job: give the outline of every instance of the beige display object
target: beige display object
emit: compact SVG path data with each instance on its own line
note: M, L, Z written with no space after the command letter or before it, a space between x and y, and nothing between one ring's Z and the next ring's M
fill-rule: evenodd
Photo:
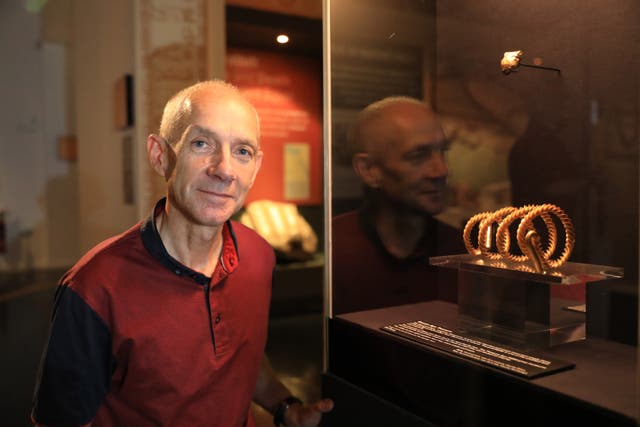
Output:
M285 203L268 200L258 200L248 204L245 211L240 218L240 222L253 229L265 239L272 247L283 255L294 260L303 260L311 258L317 249L318 239L312 228L298 211L297 206L291 203Z

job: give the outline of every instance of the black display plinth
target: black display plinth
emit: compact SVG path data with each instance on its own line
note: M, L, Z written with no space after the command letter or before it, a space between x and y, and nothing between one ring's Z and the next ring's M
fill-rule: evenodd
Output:
M323 415L323 426L354 426L362 426L373 427L377 426L410 427L437 427L437 426L380 397L329 373L325 373L322 377L322 390L329 392L332 399L343 404L336 405L331 412Z
M328 373L353 386L353 393L362 390L437 426L530 426L551 425L637 426L638 396L635 388L636 368L636 347L592 338L556 346L545 350L548 356L576 363L573 369L534 379L526 379L395 336L380 330L384 325L421 320L445 326L457 323L457 305L437 301L345 314L329 320L329 360ZM335 405L349 409L349 397L342 395ZM327 426L344 426L341 419L333 418ZM332 387L325 384L324 395L332 397Z

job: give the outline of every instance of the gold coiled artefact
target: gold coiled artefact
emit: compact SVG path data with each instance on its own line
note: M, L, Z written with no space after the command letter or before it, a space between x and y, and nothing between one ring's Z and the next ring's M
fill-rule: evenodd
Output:
M519 208L507 207L491 212L483 212L475 215L468 220L463 231L463 241L468 252L474 255L480 255L492 260L502 259L517 263L531 262L536 272L544 272L550 268L556 268L562 265L569 257L575 244L575 234L572 222L566 213L560 208L550 203L540 205L527 205ZM554 257L558 241L558 231L553 216L557 218L561 224L564 232L564 244L561 253ZM514 254L511 250L511 229L517 223L516 239L522 255ZM535 218L540 218L546 229L546 237L544 245L534 223ZM478 225L477 244L473 243L471 238L472 230ZM495 235L495 246L493 239Z

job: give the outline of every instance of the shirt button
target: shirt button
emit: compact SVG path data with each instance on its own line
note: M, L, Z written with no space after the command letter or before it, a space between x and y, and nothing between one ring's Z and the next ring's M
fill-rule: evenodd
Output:
M179 269L175 269L177 270L174 270L174 273L177 275L181 275L181 271Z
M217 315L215 319L215 323L217 324L220 323L221 319L221 316L219 315Z
M231 258L229 259L229 263L232 267L233 266L235 262L233 258Z

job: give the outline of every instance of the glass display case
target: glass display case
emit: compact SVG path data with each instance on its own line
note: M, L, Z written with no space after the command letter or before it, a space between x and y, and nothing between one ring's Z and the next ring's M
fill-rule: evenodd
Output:
M326 425L488 426L503 425L543 425L553 416L557 423L596 425L636 425L639 419L637 350L638 334L638 149L640 145L640 58L628 53L640 50L640 3L627 0L585 2L433 0L325 0L325 156L327 221L325 286L326 338L324 393L336 399L336 410L326 418ZM547 205L563 213L554 219L520 217L500 228L507 214L472 229L476 246L468 245L465 225L479 213L493 214L507 207L521 211Z

